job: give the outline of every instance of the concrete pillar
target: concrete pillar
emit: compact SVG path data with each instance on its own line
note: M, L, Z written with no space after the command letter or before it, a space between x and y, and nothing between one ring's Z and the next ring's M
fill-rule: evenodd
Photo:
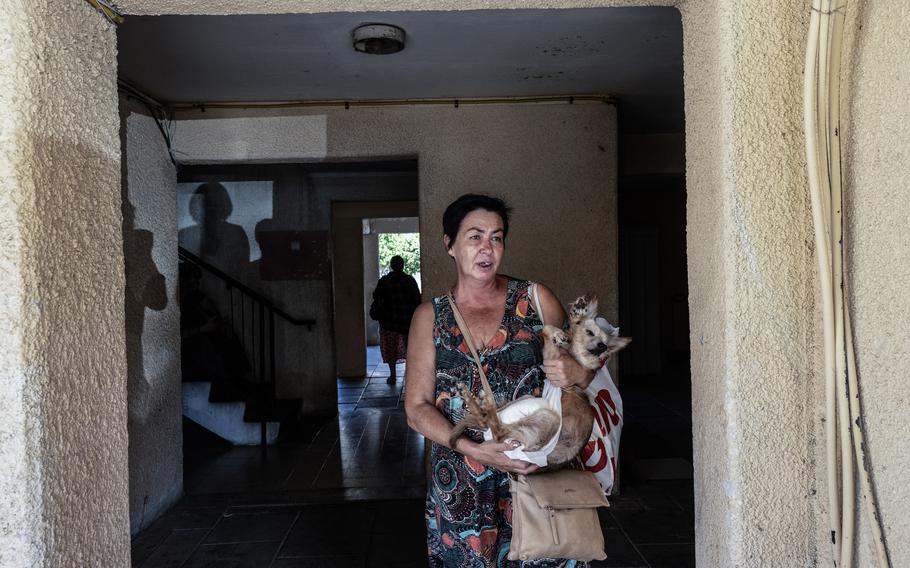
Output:
M378 256L378 234L371 233L363 236L364 282L364 308L365 330L367 345L371 345L375 346L379 344L379 323L369 318L369 311L372 301L372 294L378 282L379 277Z
M124 329L124 274L122 249L115 28L86 2L43 2L18 3L0 14L0 225L0 409L0 566L125 566L129 564L126 381Z
M801 111L802 66L809 9L801 2L730 3L719 1L687 2L683 8L686 114L687 234L692 367L695 486L696 550L698 566L816 566L816 539L822 517L817 517L813 462L816 445L813 421L819 398L817 325L818 313L811 226L805 177Z

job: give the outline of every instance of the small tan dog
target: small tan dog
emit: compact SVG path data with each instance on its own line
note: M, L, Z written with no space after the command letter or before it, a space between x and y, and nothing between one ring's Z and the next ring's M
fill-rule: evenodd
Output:
M479 402L462 383L459 387L470 414L457 424L450 438L450 445L454 447L455 442L467 428L482 429L489 428L495 441L513 440L519 442L526 451L537 451L547 444L562 426L555 448L547 457L547 468L556 468L569 462L576 457L591 435L594 417L588 398L583 389L576 386L563 389L561 396L562 418L548 406L541 406L542 398L525 396L496 409L494 401L483 400ZM552 325L547 325L542 329L544 359L559 357L560 350L568 350L583 367L592 370L599 368L614 353L625 347L632 340L603 330L595 321L597 310L597 298L585 295L572 302L569 313L570 328L568 333ZM510 414L521 416L516 420L511 420Z

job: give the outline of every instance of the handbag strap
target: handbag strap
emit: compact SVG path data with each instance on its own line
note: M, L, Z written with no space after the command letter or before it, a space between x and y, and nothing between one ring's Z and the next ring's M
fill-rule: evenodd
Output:
M447 296L458 326L461 331L463 339L471 352L478 369L485 395L491 403L495 405L495 401L492 390L490 386L483 368L470 331L457 307L457 306L450 291Z
M533 282L530 287L531 300L534 308L537 313L542 325L547 325L544 319L544 315L540 308L538 293L538 283Z

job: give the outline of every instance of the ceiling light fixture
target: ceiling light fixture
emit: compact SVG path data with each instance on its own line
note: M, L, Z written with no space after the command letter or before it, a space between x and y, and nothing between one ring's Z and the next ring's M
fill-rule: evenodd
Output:
M354 29L352 35L354 49L362 53L382 55L397 53L404 48L405 36L404 30L396 26L384 24L365 24Z

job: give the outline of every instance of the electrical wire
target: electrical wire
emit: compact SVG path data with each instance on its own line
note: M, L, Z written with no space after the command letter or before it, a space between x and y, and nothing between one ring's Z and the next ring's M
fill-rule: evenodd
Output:
M122 24L124 20L123 16L115 5L107 0L85 0L98 11L102 13L111 23L118 24Z
M274 109L320 107L342 107L346 109L353 107L414 106L430 105L459 107L460 106L498 104L559 103L594 102L615 105L617 101L610 95L563 95L557 96L471 98L409 99L349 100L314 100L259 102L226 102L182 103L171 105L172 110L241 109Z
M175 152L173 146L173 138L176 128L176 124L171 112L162 104L122 79L118 79L118 90L129 97L137 100L145 106L156 123L157 127L165 142L169 158L175 168L179 170L180 165L176 159Z
M851 568L854 556L855 504L854 464L859 474L863 496L878 557L878 565L887 568L890 564L880 524L881 520L868 471L870 464L864 447L857 372L849 309L845 271L846 262L843 244L843 200L840 143L840 64L843 35L843 7L840 0L813 0L807 42L804 79L804 122L808 178L821 286L826 397L826 435L829 518L834 566L842 568ZM837 469L838 456L841 464L841 478L838 484ZM837 453L838 424L840 428L840 457Z

